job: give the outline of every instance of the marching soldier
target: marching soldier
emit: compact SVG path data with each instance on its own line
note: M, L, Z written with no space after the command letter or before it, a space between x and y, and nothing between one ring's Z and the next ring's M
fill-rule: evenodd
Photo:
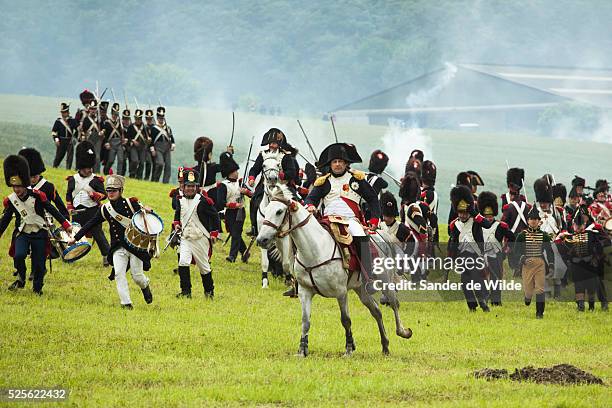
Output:
M429 232L429 240L437 245L439 242L439 232L437 212L439 200L438 194L435 190L435 185L437 172L437 168L433 162L429 160L424 161L422 166L421 189L421 201L428 205L431 216L429 222L430 231ZM432 248L432 256L433 254L433 245Z
M575 175L574 178L571 183L572 183L572 187L575 187L576 191L576 192L581 198L580 205L585 205L588 207L591 203L591 199L585 192L586 184L586 180L583 178L579 176Z
M480 175L475 171L471 170L466 171L470 175L471 189L473 194L475 198L475 200L477 200L478 194L477 195L477 190L479 186L484 186L484 182Z
M52 202L64 218L69 219L70 216L66 207L61 197L58 193L53 183L50 182L43 177L42 174L46 169L40 153L35 148L24 148L19 151L19 155L25 158L28 163L30 175L31 189L43 192L46 196L48 201Z
M127 278L127 269L129 268L133 280L141 289L145 303L150 304L153 300L149 278L142 272L150 270L150 256L148 252L135 249L128 245L125 236L125 230L130 224L134 214L144 208L136 197L126 199L122 197L125 181L124 177L117 175L108 175L106 182L106 191L109 201L103 205L96 208L94 216L90 219L74 237L72 243L78 240L91 231L97 228L101 229L101 225L104 221L108 221L111 240L111 244L108 258L114 269L114 277L122 308L133 309Z
M367 292L372 294L376 291L371 277L372 261L369 246L369 235L366 230L377 228L381 214L380 204L376 192L366 180L363 172L351 169L350 164L362 161L354 145L343 143L334 143L325 148L321 154L318 163L321 168L329 166L330 172L318 178L315 182L314 187L304 201L307 209L311 212L315 212L320 203L323 207L322 213L327 216L331 215L347 217L349 223L348 229L355 242L361 265L361 271L364 285ZM360 200L365 200L370 209L372 218L366 221L359 205Z
M163 183L169 183L171 172L171 153L176 147L172 130L167 124L165 118L165 108L161 106L157 108L157 123L151 129L151 144L150 149L154 164L151 181L159 182L163 169Z
M109 101L104 100L99 103L99 114L98 123L100 131L100 136L102 140L101 144L100 153L100 162L104 169L108 160L109 152L104 146L106 140L109 134L105 134L105 130L104 128L108 118L107 112L109 104Z
M598 293L601 302L602 310L608 310L608 304L605 286L600 287L604 282L599 276L604 256L602 243L598 232L592 229L587 229L588 214L584 207L578 207L575 213L573 221L573 233L564 232L556 238L562 255L567 261L569 269L575 285L575 298L578 312L585 312L585 297L589 294L589 310L594 310L595 306L594 294Z
M200 272L203 286L206 297L212 299L214 295L214 284L210 262L210 258L212 254L212 246L218 237L220 229L220 221L213 200L198 193L198 175L193 169L183 168L184 196L178 201L174 219L174 228L181 231L179 270L181 292L176 297L191 297L191 280L189 270L189 265L194 260Z
M605 224L606 221L612 218L612 203L608 197L607 183L605 184L602 183L594 190L593 195L594 200L592 204L588 208L589 213L594 221L600 224Z
M520 168L510 168L507 172L507 184L509 191L502 195L502 215L501 220L508 224L512 233L517 234L527 228L527 217L530 207L524 195L519 192L523 188L524 174L524 170Z
M26 257L30 252L32 265L33 281L33 292L39 295L43 295L44 276L46 272L45 262L48 248L48 239L47 224L45 218L46 211L57 220L69 234L72 230L71 225L47 199L46 194L40 191L27 188L31 185L28 163L22 156L11 155L6 157L3 164L6 184L14 190L3 202L4 211L0 220L0 235L1 237L9 225L14 214L16 218L16 227L13 233L9 254L13 259L18 278L14 283L10 285L9 290L15 290L25 287L26 271Z
M559 233L565 230L565 226L562 209L557 208L553 203L554 200L550 176L547 175L534 181L534 189L536 201L534 206L538 209L541 221L540 228L543 232L547 233L551 238L554 241ZM552 246L554 258L547 258L547 262L552 271L551 276L548 276L545 283L545 292L550 293L554 287L553 295L556 299L560 297L561 285L561 280L565 274L566 270L566 266L562 261L556 245Z
M151 180L153 169L153 160L150 148L150 144L152 140L152 130L155 125L154 118L154 114L152 109L146 109L145 112L145 129L147 144L147 148L145 154L144 176L144 180Z
M134 115L135 122L129 127L127 132L129 147L130 145L129 176L132 178L142 179L145 162L146 152L148 144L147 139L147 134L142 119L143 112L139 109L136 109Z
M122 112L121 126L122 132L122 137L125 143L122 147L123 151L123 159L120 167L118 164L118 174L125 177L128 167L128 163L130 155L130 149L129 140L127 132L132 123L131 118L131 114L130 110L126 108Z
M497 197L493 192L484 191L479 194L478 199L478 207L481 213L487 221L491 223L491 227L483 228L484 249L487 277L490 280L500 282L503 278L503 263L505 256L504 248L507 247L508 242L513 242L515 237L505 222L494 219L498 214L498 206ZM498 284L495 289L491 289L490 294L491 304L495 306L502 306L501 295L501 291Z
M52 167L56 168L60 165L65 155L66 157L66 168L69 169L72 167L73 155L73 148L77 133L78 121L70 116L69 107L69 103L61 103L60 108L61 117L57 118L53 126L51 134L56 146L56 152Z
M111 110L111 118L106 120L103 125L104 137L104 148L107 152L107 155L104 168L104 174L109 174L116 158L118 163L117 168L117 173L120 174L123 172L124 156L124 147L127 141L124 139L123 130L119 118L119 111L120 107L118 103L113 103Z
M259 153L254 163L249 172L248 179L248 183L249 187L253 187L257 176L262 172L264 160L270 158L276 158L281 164L283 176L290 190L295 194L296 183L299 184L299 166L295 157L298 151L288 143L285 134L280 130L276 128L270 128L264 135L260 146L266 146L267 148ZM251 235L257 235L257 210L264 194L263 180L260 180L253 194L250 204L250 215L252 228Z
M100 168L100 156L102 145L102 138L100 126L97 116L97 103L95 99L92 99L87 107L87 112L84 116L79 126L79 134L80 132L79 141L89 141L92 145L92 149L95 155L95 161L93 167L93 172L99 172Z
M484 257L484 237L483 230L491 227L490 223L479 214L474 203L474 197L470 185L458 185L451 190L451 203L459 216L449 224L449 231L448 255L454 258L463 258L465 269L461 275L461 280L463 292L470 311L474 312L479 305L484 312L489 312L484 283L482 275L482 270L479 266L478 258ZM472 263L467 262L468 259L473 259Z
M473 202L475 207L477 204L477 197L474 193L474 189L470 174L467 172L461 172L457 174L455 186L467 186L472 193ZM452 221L456 219L458 215L455 208L451 205L449 212L448 223L448 230L450 235L450 225Z
M550 270L552 273L552 265L547 264L547 260L554 259L550 236L539 228L540 222L540 214L537 207L533 205L528 214L528 227L516 236L515 244L512 252L511 265L517 268L523 280L523 286L525 294L525 305L530 306L534 292L536 296L536 318L542 320L545 308L545 295L544 291L545 277Z
M74 175L67 178L67 185L66 200L68 211L71 213L73 221L78 223L82 226L95 216L101 203L106 197L106 193L104 187L104 178L94 174L93 169L96 158L91 142L84 141L77 145L76 154L76 167L78 171ZM109 244L100 225L96 225L91 227L90 232L98 247L102 256L104 266L108 266L109 262L107 256L109 252Z
M573 185L568 196L568 201L564 207L565 213L565 222L567 226L569 232L572 232L574 216L576 212L580 207L581 198L576 189Z
M216 204L218 212L224 212L224 216L226 227L226 231L231 235L231 244L229 254L226 260L233 263L240 252L242 255L242 261L247 263L249 255L246 251L247 247L242 237L243 226L246 215L243 203L241 185L243 180L238 178L238 172L239 166L235 161L230 152L223 152L220 157L221 176L225 179L217 184L216 198Z

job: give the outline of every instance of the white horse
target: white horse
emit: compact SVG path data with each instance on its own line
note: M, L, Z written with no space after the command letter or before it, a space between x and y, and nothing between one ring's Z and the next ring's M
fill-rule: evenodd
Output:
M355 349L355 345L351 329L351 321L348 309L348 290L354 290L377 322L380 334L383 354L389 354L389 341L384 327L381 310L372 296L368 294L359 277L359 271L350 272L344 269L339 247L333 238L302 205L292 199L289 191L283 186L277 186L277 193L267 206L265 212L265 220L257 237L258 245L265 248L278 237L290 236L296 250L294 258L294 272L299 285L298 293L302 308L302 331L298 355L305 357L308 353L308 337L312 299L315 294L330 298L336 298L340 308L342 324L345 330L346 343L345 348L345 355L350 356ZM403 327L399 314L399 303L395 291L383 290L395 315L396 335L407 339L412 336L412 331ZM372 239L376 241L376 246L387 256L396 256L398 248L385 242L390 242L388 234L373 234ZM384 272L376 276L384 283L391 281L394 272Z
M276 157L268 157L263 160L262 172L264 187L264 195L257 209L257 222L258 232L262 227L265 218L264 213L265 209L271 200L274 188L280 183L281 162ZM288 260L292 258L293 250L289 237L275 239L272 252L270 254L273 258L281 262L284 273L292 275L293 269L293 262ZM267 248L261 248L262 287L263 288L268 288L268 271L269 267L268 252Z

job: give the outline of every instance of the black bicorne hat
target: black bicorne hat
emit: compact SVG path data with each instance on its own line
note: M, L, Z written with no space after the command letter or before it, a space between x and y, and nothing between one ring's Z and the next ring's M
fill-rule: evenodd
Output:
M233 155L226 151L221 154L219 159L219 163L221 170L221 174L223 178L229 177L227 176L234 171L239 169L238 163L233 159Z
M333 143L325 148L322 152L319 158L318 163L319 168L325 167L330 164L332 160L336 159L340 159L345 161L349 164L354 163L361 163L362 160L357 151L354 145L346 143Z
M477 172L472 170L468 170L467 172L470 176L471 185L474 186L485 186L484 182L482 178Z

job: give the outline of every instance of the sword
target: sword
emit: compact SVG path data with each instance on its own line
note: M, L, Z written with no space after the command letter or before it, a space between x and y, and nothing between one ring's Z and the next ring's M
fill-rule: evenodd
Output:
M336 130L334 122L333 115L330 115L330 119L334 134L335 138L335 142L338 143L338 139Z
M250 158L252 150L254 139L255 136L252 136L251 140L248 154L247 159L247 164L245 169L245 173L243 177L242 187L246 186L245 185L245 179L248 178L248 169L250 161Z
M310 142L302 125L301 124L300 120L297 120L297 122L304 136L308 146L312 154L315 161L317 161L317 157L313 148Z
M390 179L396 183L398 187L401 187L401 183L400 181L396 179L387 172L384 170L383 169L382 174L383 174L390 178Z
M297 154L301 157L308 163L314 166L315 167L317 167L313 165L315 164L310 163L312 162L308 160L301 152L297 151Z
M232 112L232 130L231 137L230 141L229 146L233 146L233 142L235 127L235 114L236 113Z

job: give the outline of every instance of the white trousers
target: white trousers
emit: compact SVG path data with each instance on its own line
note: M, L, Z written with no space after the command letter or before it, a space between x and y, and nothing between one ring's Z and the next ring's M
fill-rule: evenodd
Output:
M196 240L189 240L182 237L179 250L179 266L190 266L190 265L193 258L201 274L203 275L211 272L211 269L208 256L210 245L209 238L203 237Z
M126 273L129 265L132 278L137 285L142 289L146 288L149 283L149 279L144 275L143 268L143 262L137 257L124 248L118 248L113 254L113 264L115 271L115 278L117 289L120 299L122 305L131 304L131 300Z

